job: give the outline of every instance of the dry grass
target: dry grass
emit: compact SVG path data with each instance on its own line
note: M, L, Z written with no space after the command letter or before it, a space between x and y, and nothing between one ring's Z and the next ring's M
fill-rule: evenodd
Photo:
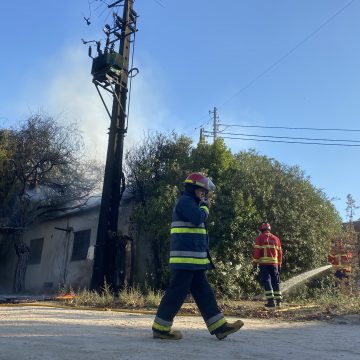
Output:
M70 298L57 298L66 304L79 307L110 308L156 308L159 306L163 293L160 291L155 291L151 289L147 290L144 294L139 287L132 287L126 286L115 295L107 284L105 284L101 292L93 291L85 289L76 292L72 291L73 296ZM64 291L60 291L59 295L64 295Z
M263 307L264 301L236 301L222 298L218 300L219 305L225 314L243 317L268 318L276 318L290 320L328 319L337 316L352 314L360 314L360 295L359 291L341 291L338 289L333 289L326 291L318 288L311 298L308 298L301 293L285 300L284 306L274 312L268 311ZM155 312L160 303L163 293L149 289L143 293L138 287L126 287L115 296L111 291L110 287L105 284L103 290L99 293L95 291L83 290L77 292L73 298L69 300L63 300L67 304L79 307L109 308L114 309L142 309L151 310ZM196 304L189 297L179 313L183 314L199 314Z

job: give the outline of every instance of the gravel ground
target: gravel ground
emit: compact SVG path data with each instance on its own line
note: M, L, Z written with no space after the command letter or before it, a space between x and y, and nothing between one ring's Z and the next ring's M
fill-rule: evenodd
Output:
M209 335L200 316L178 316L173 327L182 330L184 337L181 341L165 341L152 338L151 327L154 315L126 313L111 311L97 311L79 310L34 306L1 306L0 311L0 360L41 360L74 359L78 360L143 359L225 359L234 359L319 360L360 359L360 316L345 317L331 322L310 321L306 322L287 322L275 320L244 319L245 325L240 331L221 341Z

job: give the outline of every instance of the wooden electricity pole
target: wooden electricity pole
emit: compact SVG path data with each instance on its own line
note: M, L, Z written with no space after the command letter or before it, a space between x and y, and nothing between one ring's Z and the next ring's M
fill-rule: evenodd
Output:
M95 41L98 55L93 60L92 69L93 81L110 118L109 136L102 195L95 251L91 288L97 290L102 288L105 282L115 291L119 289L124 285L125 277L125 246L122 242L118 229L119 207L122 194L125 188L125 180L123 170L123 160L124 138L127 131L127 119L126 108L128 89L128 78L133 69L129 69L130 48L136 29L136 23L137 15L133 9L133 0L121 0L108 5L108 8L123 6L123 17L113 13L114 22L113 26L105 25L104 31L107 37L104 49L101 48L100 42ZM110 93L113 97L111 114L104 100L100 88ZM114 49L119 42L119 49L117 53ZM90 46L89 54L92 58Z

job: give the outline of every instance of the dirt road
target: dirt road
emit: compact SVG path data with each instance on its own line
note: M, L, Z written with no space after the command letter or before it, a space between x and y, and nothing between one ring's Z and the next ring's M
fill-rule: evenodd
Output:
M190 316L178 316L173 327L183 331L184 337L181 341L173 342L152 339L150 329L154 315L133 314L108 311L104 312L28 306L0 307L0 360L47 360L70 359L83 360L142 359L187 359L222 359L227 360L234 359L319 360L360 359L360 316L345 318L331 323L310 321L312 322L291 323L273 320L244 319L245 325L241 331L221 341L209 335L201 318Z

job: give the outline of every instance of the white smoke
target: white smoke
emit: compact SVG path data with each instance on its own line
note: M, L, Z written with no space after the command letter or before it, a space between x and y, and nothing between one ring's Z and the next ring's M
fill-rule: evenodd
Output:
M51 115L57 114L60 119L69 122L77 122L78 126L81 131L89 157L105 162L108 139L108 128L110 124L110 119L92 81L91 70L91 59L86 56L86 50L82 47L65 49L46 87L46 93L44 99ZM169 116L169 111L162 105L161 87L157 86L155 92L151 72L147 73L146 70L133 79L130 106L128 132L125 143L127 149L135 143L139 142L150 129L163 130ZM104 91L102 92L111 114L112 100L111 95Z

